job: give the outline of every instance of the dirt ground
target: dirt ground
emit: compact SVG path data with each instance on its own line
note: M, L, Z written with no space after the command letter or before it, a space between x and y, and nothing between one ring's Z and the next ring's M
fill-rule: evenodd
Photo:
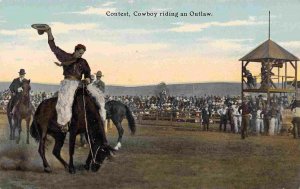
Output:
M30 138L31 145L25 144L25 126L23 130L21 144L17 145L12 141L7 140L7 122L5 116L0 114L0 188L53 188L57 189L76 188L298 188L300 184L300 149L299 140L295 140L290 136L277 136L273 137L261 136L252 136L242 141L239 135L227 133L213 132L205 132L196 128L190 129L186 128L176 129L170 127L144 126L137 125L137 132L135 136L131 136L126 127L122 149L117 152L115 158L111 161L107 160L97 173L87 172L81 168L86 158L88 152L87 148L77 146L74 158L77 171L75 175L69 174L55 158L51 153L54 144L48 142L47 157L53 171L49 174L43 172L42 162L37 152L37 144ZM117 133L114 126L108 133L110 143L115 145ZM63 150L63 157L68 160L68 148L66 144Z

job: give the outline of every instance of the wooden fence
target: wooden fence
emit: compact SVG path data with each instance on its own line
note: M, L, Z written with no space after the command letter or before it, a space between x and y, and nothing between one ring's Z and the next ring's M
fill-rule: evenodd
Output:
M186 124L193 125L201 125L202 121L200 112L195 113L185 112L177 112L173 113L169 112L161 112L157 111L159 112L154 112L147 114L137 114L137 122L142 125L171 125L169 126ZM217 116L213 116L210 120L211 123L219 123L220 118L217 114Z

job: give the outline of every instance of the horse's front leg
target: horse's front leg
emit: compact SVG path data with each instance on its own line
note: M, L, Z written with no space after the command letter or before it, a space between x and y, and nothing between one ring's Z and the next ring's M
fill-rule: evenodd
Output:
M39 142L39 147L38 151L43 161L44 171L47 173L53 172L52 171L46 159L45 154L45 146L46 136L46 132L43 132Z
M17 144L19 144L21 139L22 125L22 118L18 118L18 124L17 129L18 127L18 133Z
M12 121L13 123L12 119L12 115L11 117L10 112L8 112L7 115L9 124L10 134L10 138L8 139L13 140L13 134L12 136L13 129L13 125Z
M15 140L15 131L17 122L16 118L12 117L11 120L12 120L11 129L11 140Z
M90 150L89 153L89 154L87 158L86 163L84 166L84 168L88 171L90 168L91 163L92 159L92 155Z
M30 119L31 121L30 117L26 119L26 126L27 132L26 130L27 134L27 141L26 139L28 145L29 143L29 128L30 124L29 126L30 122Z
M17 127L18 131L18 136L16 142L18 144L19 144L21 136L21 123L22 119L20 118L18 118L16 119L15 130Z
M76 134L71 131L70 130L69 143L69 159L70 157L69 162L69 173L74 174L76 172L73 162L73 157L75 148Z

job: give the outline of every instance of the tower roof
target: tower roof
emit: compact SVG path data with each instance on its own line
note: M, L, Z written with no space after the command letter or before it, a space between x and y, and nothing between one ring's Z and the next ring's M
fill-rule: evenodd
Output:
M273 41L269 39L263 43L246 55L240 59L238 60L243 61L257 61L259 62L263 60L264 59L275 59L287 61L298 61L299 59L295 56Z

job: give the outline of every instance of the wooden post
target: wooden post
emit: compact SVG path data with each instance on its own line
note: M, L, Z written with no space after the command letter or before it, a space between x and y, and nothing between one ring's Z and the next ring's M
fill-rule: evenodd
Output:
M297 61L295 61L295 68L294 66L295 70L295 99L297 99L298 92L297 81ZM298 128L299 130L298 125L297 123L295 124L294 125L294 130L295 134L294 132L294 138L296 138L297 140L298 136Z
M270 90L269 92L270 85L269 87L270 79L270 62L268 58L267 65L267 104L269 108L270 106Z
M158 111L156 111L156 125L158 125Z
M295 99L297 96L298 92L297 79L297 61L295 61Z
M243 94L244 89L243 84L244 83L243 80L244 82L243 77L243 73L244 61L242 61L241 70L241 99L243 103L244 96L244 92Z
M287 87L287 62L285 62L285 90Z
M278 87L280 87L279 82L280 84L280 69L278 65Z

